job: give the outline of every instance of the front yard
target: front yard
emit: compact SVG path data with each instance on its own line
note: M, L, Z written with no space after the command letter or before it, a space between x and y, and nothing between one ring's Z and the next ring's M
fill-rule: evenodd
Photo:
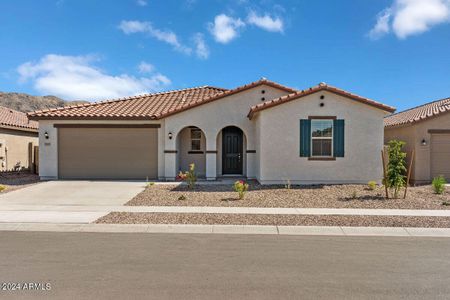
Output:
M126 204L130 206L198 206L279 207L312 208L357 208L402 209L450 209L446 204L450 204L450 193L439 195L435 194L430 186L409 187L407 199L384 199L384 188L380 186L370 191L366 185L329 185L307 186L292 186L289 190L283 186L263 186L252 182L243 200L239 200L231 185L197 185L192 191L185 185L150 185Z
M0 173L0 185L7 187L1 193L5 193L26 187L41 182L38 175L27 172L6 172Z

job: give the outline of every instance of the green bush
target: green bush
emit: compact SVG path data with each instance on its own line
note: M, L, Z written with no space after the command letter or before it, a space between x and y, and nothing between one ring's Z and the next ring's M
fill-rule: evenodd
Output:
M444 177L445 176L440 175L434 178L433 177L432 184L433 188L436 194L443 194L445 190L445 186L447 182L446 181Z
M0 185L0 192L2 192L8 188L4 185Z
M238 193L239 199L243 199L247 191L249 186L247 183L242 180L239 180L235 182L233 188L234 186L234 190Z
M369 190L375 190L376 186L377 186L377 182L375 181L370 181L369 180L368 185Z
M398 198L398 194L401 188L405 186L406 182L405 178L406 168L406 153L401 150L406 143L402 141L392 140L387 144L389 144L388 155L387 176L386 181L387 187L394 191L394 198Z
M180 171L180 172L177 176L177 180L181 180L186 182L188 186L189 189L193 189L195 186L197 180L197 176L195 172L195 164L193 163L192 162L189 166L189 170L185 172L184 173Z
M149 187L153 186L154 185L156 184L153 182L148 182L147 185Z

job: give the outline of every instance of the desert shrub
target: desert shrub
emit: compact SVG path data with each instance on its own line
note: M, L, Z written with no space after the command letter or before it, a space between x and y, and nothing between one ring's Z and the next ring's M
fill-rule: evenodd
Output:
M286 180L285 189L291 189L291 181L292 180L288 179Z
M375 190L376 186L377 186L377 182L375 181L369 181L368 184L368 189L371 190Z
M446 180L445 180L444 176L440 175L432 179L432 185L435 193L438 194L443 194L445 191Z
M156 184L153 182L148 182L147 185L147 187L151 187L152 186Z
M389 159L387 169L387 174L386 183L389 189L393 190L394 198L398 198L398 194L401 188L405 186L406 182L405 179L406 167L406 163L405 159L407 154L401 150L406 143L402 141L392 140L389 143L388 155Z
M0 185L0 192L2 192L8 188L4 185Z
M357 197L357 192L355 191L353 191L351 195L351 199L356 199Z
M189 166L189 170L185 172L180 172L177 176L177 180L181 180L186 182L189 188L192 189L194 188L197 180L197 177L195 171L195 164L193 163L192 162Z
M186 196L182 195L178 197L178 200L181 201L186 200Z
M242 180L239 180L234 183L234 190L238 193L239 197L239 199L243 199L248 189L249 185Z

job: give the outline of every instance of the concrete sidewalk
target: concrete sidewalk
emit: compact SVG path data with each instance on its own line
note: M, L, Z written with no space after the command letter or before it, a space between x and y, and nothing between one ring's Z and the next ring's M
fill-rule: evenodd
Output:
M0 226L0 231L33 231L56 232L78 232L119 233L167 233L212 234L246 234L257 235L261 234L278 235L305 235L338 236L379 236L412 237L450 237L450 228L412 228L390 227L350 227L328 226L268 226L246 225L196 225L174 224L76 224L8 223L2 223Z
M363 209L331 208L272 208L250 207L218 207L196 206L129 206L115 205L111 206L103 205L12 205L0 205L0 212L6 213L11 211L30 212L36 211L49 212L101 212L105 213L114 212L138 212L161 213L208 213L231 214L275 214L298 215L359 215L382 216L431 216L450 217L450 210L424 210L402 209ZM0 216L0 222L2 222L1 214Z

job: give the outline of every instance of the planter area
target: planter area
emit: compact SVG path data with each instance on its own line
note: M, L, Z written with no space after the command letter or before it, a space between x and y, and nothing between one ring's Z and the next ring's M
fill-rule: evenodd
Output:
M239 207L283 207L306 208L362 208L385 209L450 209L450 192L439 195L435 194L430 186L409 187L407 199L384 199L384 187L377 186L374 190L370 190L364 185L328 185L306 186L293 186L289 189L283 186L263 186L256 183L250 183L249 190L241 201L238 197L238 193L234 191L231 185L219 185L214 184L204 185L198 185L191 189L184 185L175 185L159 184L151 185L126 204L130 206L216 206Z
M0 193L5 193L9 192L29 186L40 182L39 176L28 172L2 172L0 175L0 184L6 186L6 189Z
M417 227L440 228L450 228L450 217L422 217L388 216L356 216L316 215L263 215L241 214L229 214L175 213L131 213L113 212L97 220L96 223L119 224L210 224L256 225L305 226L337 226L392 227Z

